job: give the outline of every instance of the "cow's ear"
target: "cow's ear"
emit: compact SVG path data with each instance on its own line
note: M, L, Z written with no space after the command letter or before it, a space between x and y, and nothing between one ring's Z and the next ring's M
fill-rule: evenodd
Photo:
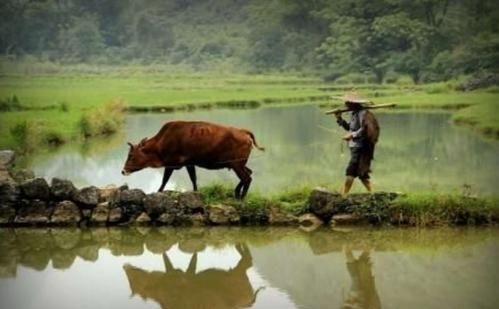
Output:
M140 141L139 146L140 147L144 146L145 142L149 139L146 137L144 138Z

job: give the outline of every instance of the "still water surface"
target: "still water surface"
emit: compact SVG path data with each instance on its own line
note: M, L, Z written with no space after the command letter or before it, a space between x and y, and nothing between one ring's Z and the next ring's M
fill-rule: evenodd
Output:
M219 309L232 308L412 308L495 309L499 307L499 229L359 229L347 231L320 230L310 233L288 228L122 228L85 230L75 229L0 229L0 308L151 308L174 309L203 308Z
M38 174L48 178L57 177L68 178L80 186L87 185L127 184L151 192L158 189L162 176L162 169L147 169L124 178L120 173L128 152L127 141L136 143L146 136L153 136L165 122L173 120L203 120L247 128L253 131L259 144L267 147L265 152L253 150L248 166L254 171L252 189L265 193L306 185L311 186L325 185L340 188L343 180L344 170L349 159L348 147L339 139L344 133L330 116L325 116L318 107L311 105L269 107L251 110L218 110L165 114L137 114L128 116L125 131L113 138L93 142L77 148L64 148L54 152L33 157L26 164ZM437 191L497 194L499 155L499 142L485 140L469 130L452 126L449 114L421 113L379 113L378 117L382 128L373 166L373 181L376 189L396 191ZM198 181L200 186L215 182L235 185L238 181L233 172L227 170L211 171L198 169ZM186 169L174 172L167 189L191 190L191 186ZM353 190L361 190L360 186L356 185Z

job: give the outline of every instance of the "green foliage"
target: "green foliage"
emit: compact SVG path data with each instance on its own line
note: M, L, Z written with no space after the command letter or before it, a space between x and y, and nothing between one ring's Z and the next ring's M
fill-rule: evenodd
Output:
M415 193L397 198L392 206L390 211L397 216L403 221L408 220L410 224L423 226L428 225L482 224L495 221L499 215L499 201L495 198L477 198L464 195L448 194L422 193Z
M499 5L497 1L458 1L438 0L420 1L398 0L367 0L265 1L259 0L237 1L228 0L182 1L178 0L130 2L114 0L96 1L66 0L24 1L6 0L0 4L0 53L4 55L25 73L36 71L30 65L18 64L19 57L43 63L43 72L57 70L57 63L130 64L169 64L198 71L264 72L289 70L318 73L330 81L355 72L374 76L373 80L379 83L388 80L384 77L389 71L411 76L415 83L446 80L461 74L470 74L481 71L495 72L499 71L499 31L498 27ZM12 69L12 65L0 66L0 70Z
M24 108L23 107L19 101L19 100L16 95L11 96L13 97L8 97L3 100L0 100L0 111L4 111L2 112L8 111L12 111L21 110Z
M91 112L82 115L79 122L79 128L81 135L85 138L102 135L111 135L119 130L124 121L124 114L125 106L123 102L119 101L114 101L104 105L104 106Z

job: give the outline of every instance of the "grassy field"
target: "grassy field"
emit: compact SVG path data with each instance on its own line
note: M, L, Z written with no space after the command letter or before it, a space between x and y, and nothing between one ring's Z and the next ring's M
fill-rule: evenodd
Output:
M98 73L68 73L46 74L4 75L0 77L0 148L23 148L28 151L42 144L58 144L73 141L80 141L86 137L114 132L121 122L113 119L122 117L118 112L119 108L109 108L118 102L131 111L169 111L180 109L223 107L255 107L263 104L315 102L326 108L343 103L331 100L329 96L340 96L347 90L354 88L377 103L398 103L400 108L418 108L459 109L454 115L455 122L468 124L489 135L499 138L499 94L495 88L465 93L454 91L452 82L418 86L405 84L375 85L367 84L359 85L324 83L320 79L285 75L246 75L174 74L147 72L113 71L108 74ZM88 119L93 119L92 127L88 127ZM116 113L107 113L110 109Z

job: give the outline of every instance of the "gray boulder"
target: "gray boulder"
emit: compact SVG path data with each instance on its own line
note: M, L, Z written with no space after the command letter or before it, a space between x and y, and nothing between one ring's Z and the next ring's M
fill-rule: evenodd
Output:
M174 218L179 211L178 193L171 191L167 191L163 192L160 192L149 194L144 198L144 208L148 215L153 219L159 218L162 214L166 212L171 215L170 217Z
M5 183L0 183L0 205L6 205L15 206L19 200L20 199L21 191L20 186L15 183L11 183L3 182Z
M293 225L298 223L298 217L284 210L280 207L272 206L269 211L269 223L272 225Z
M11 223L15 217L15 209L7 205L0 205L0 225L3 225Z
M103 225L107 223L109 218L110 209L109 208L109 203L107 202L102 202L104 203L100 203L93 209L90 220L90 223L99 225Z
M320 227L323 223L321 219L318 218L318 217L311 213L307 213L298 217L298 221L300 225L300 229L305 230L303 231L309 232L313 231Z
M324 221L329 221L333 215L339 212L339 206L344 199L339 193L334 193L320 188L312 191L312 192L309 198L309 208L311 212Z
M37 200L38 199L29 201L25 200L21 202L22 205L19 209L17 215L14 220L14 223L19 224L26 225L30 225L47 224L50 220L50 216L52 212L52 208L45 201Z
M97 206L98 202L98 189L94 186L89 186L91 187L86 187L76 191L74 195L74 201L78 203L81 207L86 208L93 208Z
M72 225L77 224L81 221L81 216L80 211L76 204L70 201L66 200L61 202L56 205L50 221L52 224L61 225Z
M10 173L15 181L19 183L22 183L28 180L34 179L35 177L35 175L33 171L25 169L19 169L21 170L16 170Z
M209 222L216 225L231 224L238 224L240 221L240 216L237 210L233 207L220 204L214 204L216 205L211 205L207 208L208 212L208 218Z
M53 178L51 182L51 193L54 198L58 200L71 200L77 191L76 187L75 187L71 181L57 178Z
M186 213L192 213L203 212L205 207L205 205L202 199L202 197L200 193L191 191L192 192L185 192L180 194L179 197L178 202L181 208L185 209Z
M146 212L142 212L135 220L134 223L137 224L142 225L146 225L150 223L151 221L151 219Z
M14 162L15 160L15 152L11 150L0 150L0 167L3 166L7 168L10 168Z
M34 178L36 179L27 180L21 184L21 188L23 195L29 199L33 199L48 200L50 197L50 189L48 184L44 178Z
M121 208L111 208L109 212L109 217L108 219L109 223L115 224L121 222L122 220L122 212Z
M109 185L101 189L100 187L98 190L98 197L99 203L111 201L113 197L119 190L119 188L113 185Z
M122 190L119 195L120 204L121 203L126 204L131 205L129 204L139 205L143 205L143 200L146 196L144 192L139 189L133 189L129 190Z
M335 227L340 226L358 225L367 223L367 222L366 218L356 214L337 214L332 217L331 221L331 225Z

